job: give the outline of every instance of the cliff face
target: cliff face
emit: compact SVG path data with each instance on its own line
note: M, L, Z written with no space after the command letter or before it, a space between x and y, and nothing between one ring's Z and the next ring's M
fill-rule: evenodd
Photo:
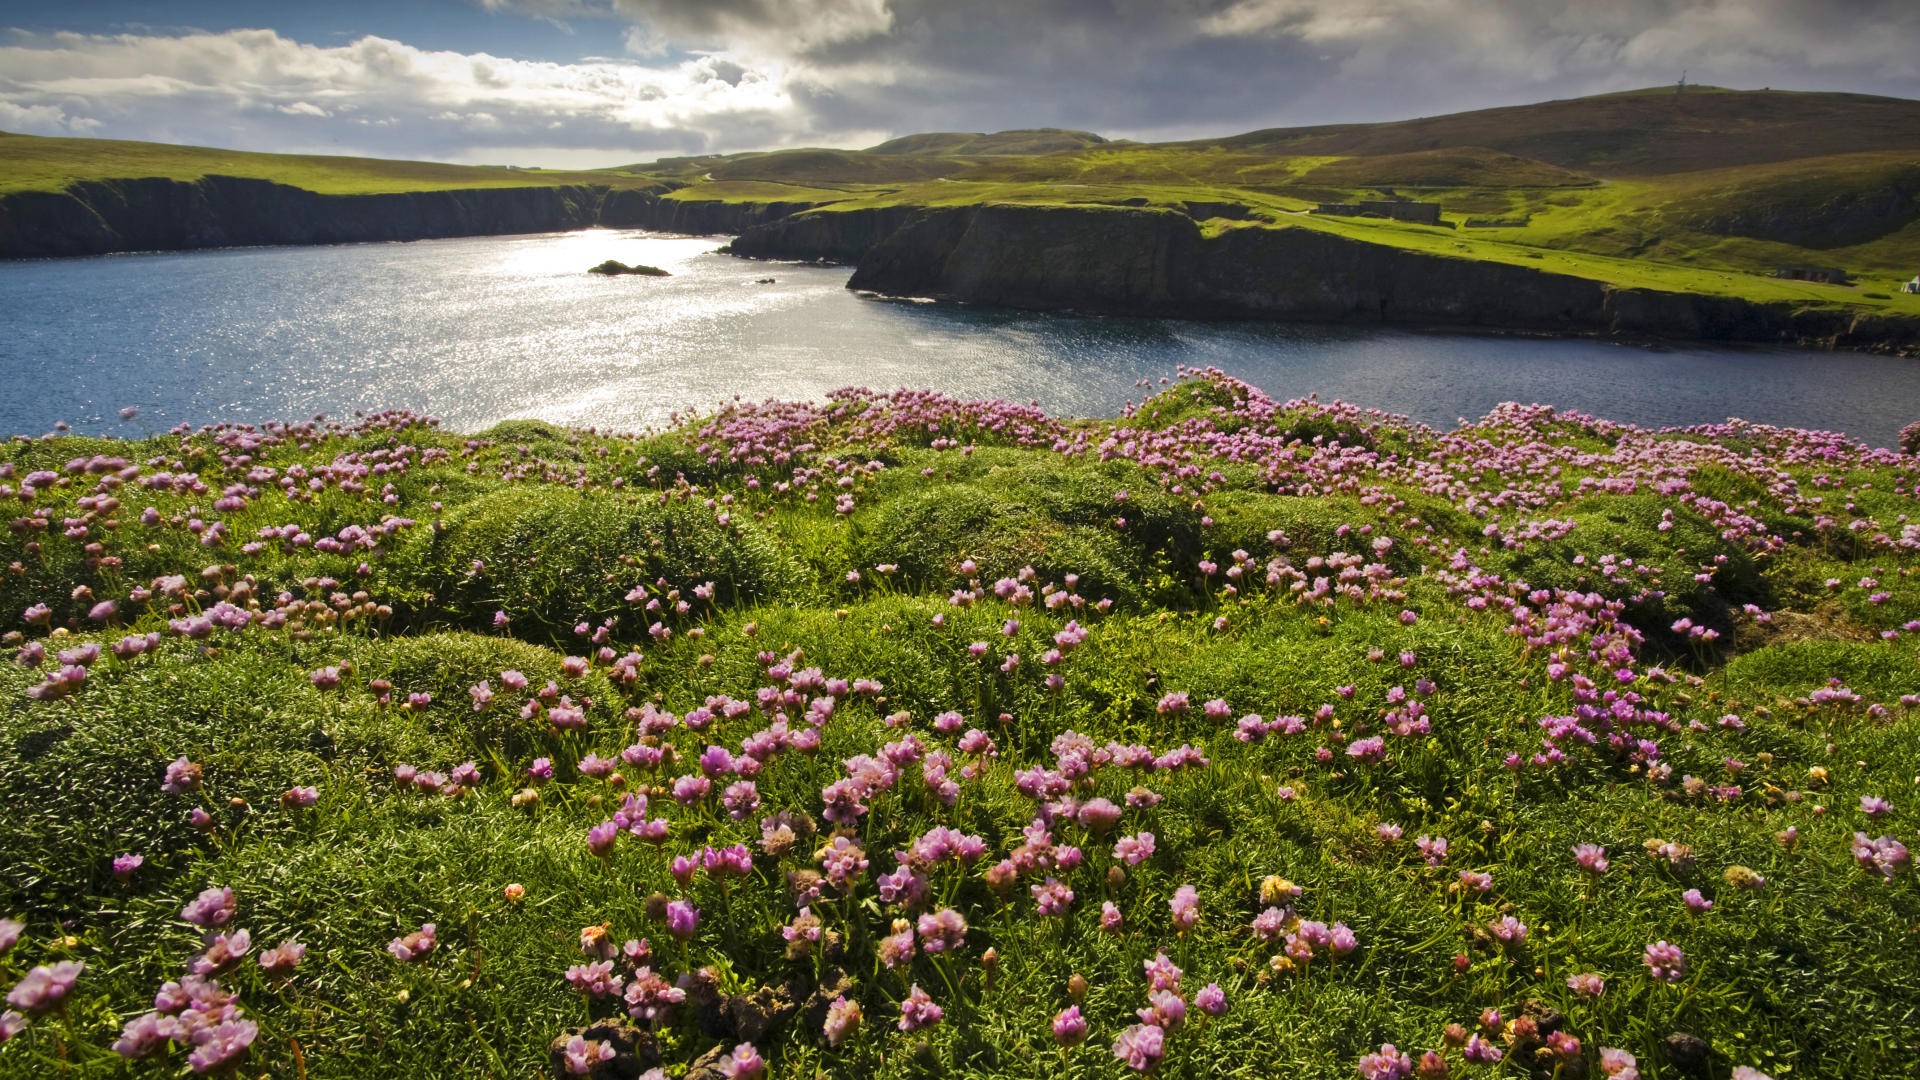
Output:
M1920 351L1920 319L1755 303L1732 298L1626 289L1535 269L1394 248L1301 228L1242 228L1205 236L1195 219L1230 215L1213 203L1190 206L1187 213L1150 207L981 205L944 208L891 207L835 211L800 202L755 203L663 198L657 192L588 186L479 189L372 195L324 195L265 181L212 176L191 182L151 179L76 184L65 192L0 195L0 259L274 244L320 244L556 231L599 225L692 234L737 234L729 250L746 257L833 261L857 265L848 287L890 295L925 296L1021 308L1119 314L1369 323L1672 339L1802 343L1861 349Z
M1518 266L1394 248L1303 228L1229 230L1208 238L1190 214L1154 208L987 205L901 212L897 209L808 213L749 230L734 241L735 252L793 257L821 256L858 263L848 287L889 295L924 296L1021 308L1119 314L1391 324L1641 338L1800 343L1891 350L1920 348L1920 321L1908 317L1805 310L1732 298L1617 288L1591 280Z
M770 222L743 230L727 248L731 253L749 258L856 263L870 250L914 219L921 211L914 207L887 207L848 211L827 210L778 216Z
M20 193L0 196L0 259L277 244L321 244L557 231L601 225L691 233L734 233L810 207L803 203L751 204L665 199L651 192L587 186L478 189L363 195L325 195L267 181L211 176L192 182L150 179L79 183L60 193Z

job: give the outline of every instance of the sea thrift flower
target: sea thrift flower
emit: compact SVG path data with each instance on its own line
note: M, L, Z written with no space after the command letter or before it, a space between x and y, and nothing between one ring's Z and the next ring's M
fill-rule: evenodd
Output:
M1463 1047L1463 1056L1470 1064L1494 1064L1502 1060L1504 1052L1477 1033L1468 1037Z
M144 863L144 856L134 853L118 855L112 860L112 870L117 880L124 881L131 877Z
M1086 1039L1088 1032L1088 1026L1078 1005L1073 1005L1058 1013L1053 1020L1052 1028L1057 1044L1063 1047L1077 1045Z
M1373 763L1382 760L1385 755L1384 739L1378 735L1352 741L1347 747L1346 752L1348 756L1364 763Z
M1358 1068L1363 1080L1404 1080L1411 1075L1413 1068L1413 1059L1390 1043L1381 1045L1377 1051L1362 1056Z
M686 995L684 990L669 983L649 967L643 965L635 970L623 996L628 1014L636 1020L655 1021L663 1019L672 1007L685 1001Z
M292 973L302 960L306 951L306 946L296 941L290 940L258 954L257 963L269 975L284 976Z
M1144 961L1143 966L1148 985L1149 992L1161 990L1177 990L1183 973L1164 953L1158 953L1152 960Z
M62 961L50 966L43 965L34 967L11 989L6 998L8 1004L29 1014L48 1012L57 1008L70 993L77 979L85 967L84 963L73 961Z
M823 1032L830 1046L838 1047L857 1030L863 1018L862 1011L858 1003L838 995L828 1007L823 1025Z
M177 1022L174 1017L157 1012L148 1012L135 1017L123 1026L122 1035L110 1046L114 1052L129 1060L143 1059L156 1055L168 1047L171 1039L178 1033ZM14 1033L5 1030L6 1018L19 1016L9 1012L0 1017L0 1044Z
M1517 919L1509 915L1489 923L1487 927L1488 933L1504 947L1517 948L1524 943L1528 932L1528 927Z
M1607 872L1609 864L1604 847L1590 843L1583 843L1573 847L1573 854L1581 870L1597 876Z
M181 916L185 921L204 928L212 928L222 926L232 919L236 911L236 902L233 890L228 886L204 890L182 909Z
M422 959L437 947L437 929L434 923L425 923L418 930L392 940L387 947L389 952L398 960L404 963L415 962Z
M1690 888L1683 893L1683 901L1690 911L1696 914L1703 914L1711 910L1714 905L1713 901L1705 897L1698 889Z
M578 992L593 998L610 996L619 993L624 981L613 973L612 961L599 961L569 966L564 975L567 982Z
M1646 947L1643 960L1653 978L1671 983L1679 981L1686 973L1686 961L1683 951L1677 946L1662 940Z
M1429 866L1437 866L1445 862L1448 852L1448 840L1444 837L1433 837L1424 835L1417 838L1415 842L1424 859Z
M1164 1054L1164 1033L1159 1026L1148 1024L1139 1024L1124 1029L1113 1043L1113 1055L1133 1070L1144 1073L1150 1071L1159 1064Z
M1210 983L1195 994L1194 1005L1209 1016L1217 1016L1225 1014L1228 1010L1228 1003L1224 991L1215 983Z
M1070 887L1049 876L1043 884L1037 884L1030 887L1030 891L1036 903L1036 910L1039 915L1044 916L1064 915L1076 897Z
M1196 889L1190 885L1181 885L1169 901L1174 925L1178 931L1190 930L1197 922L1199 917L1199 897Z
M1149 1006L1135 1011L1142 1023L1155 1025L1169 1033L1177 1031L1183 1026L1187 1010L1186 1000L1173 990L1154 990L1148 994Z
M1599 974L1590 972L1569 976L1566 981L1567 986L1576 993L1589 998L1599 998L1604 990L1604 978Z
M604 820L588 829L587 842L590 853L596 857L604 860L610 856L620 830L617 824L611 820Z
M589 1075L603 1062L612 1061L617 1055L612 1046L603 1041L586 1039L576 1034L568 1040L563 1050L563 1058L567 1072L572 1075Z
M920 916L917 927L922 952L929 954L956 951L964 946L967 924L963 916L953 908L943 908L939 912Z
M736 1045L731 1052L723 1061L721 1068L722 1074L730 1080L752 1080L765 1075L767 1067L765 1061L758 1053L751 1043L742 1042Z
M1853 838L1851 848L1854 859L1860 867L1890 879L1909 866L1911 861L1908 848L1890 835L1871 840L1865 833L1855 832Z
M1076 818L1081 826L1098 836L1103 836L1118 822L1123 813L1120 807L1105 798L1095 798L1081 804Z
M194 1048L188 1055L188 1065L196 1073L205 1074L224 1069L244 1057L258 1033L257 1025L248 1020L226 1020L195 1032L192 1038Z
M683 900L674 900L667 905L666 916L669 932L677 939L684 942L692 938L697 931L700 919L700 911L691 904Z
M909 1033L940 1023L944 1014L943 1009L930 998L918 985L913 984L908 997L900 1003L901 1017L897 1025L900 1031Z
M216 975L232 968L251 950L251 938L249 930L242 929L230 934L217 934L212 936L204 953L189 964L189 970L193 975L208 976Z
M1124 921L1120 909L1110 901L1104 901L1102 907L1100 918L1100 926L1103 931L1116 934L1122 931L1124 927Z
M201 765L190 761L186 756L181 756L168 765L162 785L162 791L171 794L183 794L200 788L203 774Z
M1116 843L1113 850L1113 858L1135 867L1153 856L1155 848L1155 836L1150 832L1141 832L1134 835L1120 838Z
M1599 1066L1601 1074L1611 1080L1640 1080L1636 1056L1626 1051L1615 1048L1601 1047L1599 1051Z

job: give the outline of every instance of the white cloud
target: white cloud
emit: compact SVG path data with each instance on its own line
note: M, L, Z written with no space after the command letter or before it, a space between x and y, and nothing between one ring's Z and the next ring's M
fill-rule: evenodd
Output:
M46 104L21 104L0 98L0 129L17 133L71 136L81 136L94 134L101 126L99 121L85 117L70 116L57 106Z
M295 140L285 116L306 123L351 118L361 123L334 129L351 150L453 159L470 157L486 148L550 144L603 150L605 162L631 161L651 150L677 152L753 140L773 144L808 127L788 89L793 73L777 63L749 63L713 54L653 65L624 60L560 63L430 50L371 35L338 47L303 44L266 29L220 33L87 35L15 35L0 50L0 120L19 130L68 134L89 123L113 135L229 145L243 135L248 149L284 149ZM296 140L311 147L314 130L302 126ZM366 141L366 127L387 132L380 140Z

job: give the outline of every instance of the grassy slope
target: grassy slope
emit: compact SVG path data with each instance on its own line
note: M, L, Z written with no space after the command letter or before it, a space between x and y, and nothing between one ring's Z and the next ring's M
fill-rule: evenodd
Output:
M999 200L1065 205L1143 200L1160 205L1233 201L1252 209L1255 224L1324 229L1371 241L1464 257L1538 266L1624 285L1903 313L1920 312L1920 301L1897 292L1920 264L1920 102L1855 95L1690 89L1633 92L1386 124L1271 130L1226 138L1157 145L1108 142L1084 132L939 133L905 137L863 151L803 150L673 159L611 172L563 173L331 158L288 157L130 143L0 136L0 191L56 187L76 178L147 175L189 178L211 172L264 177L336 192L583 182L682 185L674 199L834 203L839 210L884 205L947 206ZM1298 216L1317 202L1380 198L1382 191L1442 204L1452 232L1398 223ZM1862 279L1854 289L1773 279L1773 269L1787 263L1838 267Z
M157 656L100 662L73 699L31 705L21 695L43 672L0 666L0 913L25 916L27 933L0 973L71 958L89 965L66 1009L0 1049L0 1077L157 1075L178 1064L125 1070L104 1047L199 948L178 911L201 888L230 885L257 948L296 936L311 952L284 987L248 966L226 980L261 1029L247 1074L293 1075L297 1039L306 1076L535 1075L548 1038L612 1007L586 1003L562 981L584 926L650 940L667 975L706 965L729 994L817 975L814 959L783 957L788 872L810 868L817 841L758 859L747 881L675 883L667 859L760 836L755 823L654 797L673 834L662 850L622 838L604 865L583 841L621 793L572 769L588 749L609 757L634 740L629 703L687 712L716 692L751 699L768 649L836 677L881 679L886 700L845 699L818 753L775 756L757 778L763 809L814 813L844 760L906 734L951 750L930 719L954 708L999 744L950 809L923 795L915 765L856 828L873 862L852 903L821 903L867 1023L836 1050L811 1022L756 1041L780 1075L1123 1076L1106 1047L1145 999L1141 963L1163 950L1187 971L1185 993L1218 981L1232 1009L1171 1036L1163 1076L1346 1077L1376 1043L1439 1049L1443 1026L1537 1002L1563 1015L1589 1070L1601 1045L1633 1051L1646 1077L1677 1077L1661 1039L1684 1030L1708 1041L1714 1077L1748 1064L1779 1078L1899 1075L1913 1059L1920 876L1883 881L1853 865L1854 829L1916 841L1912 637L1878 638L1920 615L1913 553L1871 538L1917 513L1915 461L1749 428L1661 436L1519 410L1446 437L1340 407L1267 411L1229 383L1182 382L1124 421L1076 426L941 407L882 437L883 407L736 415L733 431L795 452L780 466L731 463L720 431L628 440L507 423L476 442L416 425L258 441L228 465L210 436L7 443L8 481L97 453L156 462L145 470L260 488L243 506L209 513L207 496L75 473L34 500L56 527L0 535L0 608L50 602L64 647L125 632L88 630L75 586L121 601L131 629L163 634ZM1570 713L1575 693L1496 605L1479 611L1441 576L1453 553L1518 585L1486 592L1544 610L1527 588L1599 590L1646 634L1635 688L1680 728L1633 727L1660 742L1673 778L1565 738L1566 764L1509 769L1502 758L1541 750L1539 718ZM1153 830L1156 854L1107 885L1110 841L1063 822L1054 838L1086 847L1069 917L1037 917L1025 877L1003 905L982 879L1036 809L1013 785L1066 729L1124 743L1202 746L1212 764L1168 773L1097 768L1079 795L1114 799L1138 784L1164 800L1126 813L1118 831ZM971 924L960 954L880 970L872 950L895 913L874 892L891 853L937 822L985 837L991 853L973 870L939 869L932 884ZM1133 440L1201 423L1267 439L1262 454L1196 459L1190 476L1017 444L1130 430ZM200 588L250 583L254 603L292 613L290 625L185 641L129 589L175 571ZM1280 974L1249 927L1265 874L1299 884L1298 917L1351 925L1359 951ZM1404 596L1318 605L1261 582L1270 559L1295 568L1380 538ZM969 555L987 584L1026 565L1113 611L947 603ZM562 674L562 653L590 653L572 623L619 612L614 652L643 651L637 683ZM278 540L244 550L259 528L297 523L316 537L389 514L414 520L374 550L328 554ZM1341 752L1422 678L1432 734L1386 737L1387 760L1363 767ZM498 681L507 668L590 701L587 732L557 736ZM1655 470L1785 539L1766 555L1645 482ZM721 585L656 641L625 590L688 589L705 578ZM1091 1042L1057 1064L1048 1026L1075 971L1088 977ZM634 785L694 771L692 756L763 727L755 715L665 737L682 757L659 776L621 766ZM394 789L397 762L444 770L477 760L484 780L460 800ZM1248 745L1198 705L1217 696L1241 714L1333 716ZM684 959L644 899L654 891L691 898L706 915ZM920 1037L893 1030L907 985L928 989L947 1021ZM414 968L389 958L384 944L426 920L439 924L441 948ZM1656 939L1685 948L1689 974L1673 986L1650 980L1640 955ZM203 793L162 794L165 764L181 754L206 766ZM689 1020L662 1029L676 1067L716 1043ZM510 803L534 755L559 766L534 807ZM1176 934L1168 900L1183 883L1200 889L1199 924ZM1070 616L1091 636L1055 669L1040 660ZM1194 567L1252 553L1237 597ZM1719 630L1720 643L1691 649L1666 627L1683 614ZM1531 928L1524 945L1501 949L1483 928L1509 914ZM1577 870L1570 848L1603 843L1613 867L1598 879ZM257 469L325 476L292 501ZM1858 706L1805 704L1832 677L1865 697ZM413 711L377 703L373 679L432 701ZM1427 867L1412 842L1424 834L1452 840L1444 866ZM186 528L193 513L232 530L217 551ZM1691 846L1695 861L1678 866L1643 849L1654 838ZM1634 474L1640 490L1582 493L1578 481ZM1574 995L1565 977L1590 970L1607 979L1599 999ZM1576 639L1565 661L1621 687ZM374 451L390 469L357 491L347 482ZM347 664L340 691L316 691L307 672ZM312 810L280 809L281 791L317 784ZM1863 794L1891 798L1893 815L1871 822L1856 809ZM97 488L122 500L87 519L75 502ZM116 883L107 861L132 849L147 865ZM1095 929L1102 900L1125 914L1123 934ZM1469 509L1513 488L1525 512ZM1452 887L1466 869L1493 875L1486 895ZM484 678L501 698L475 713L466 690ZM1601 556L1629 556L1651 574L1602 572ZM196 804L217 815L211 838L183 820ZM1735 865L1768 879L1753 893L1728 884ZM1155 708L1173 690L1192 695L1188 714ZM1690 887L1716 902L1703 917L1681 904ZM1511 1029L1490 1035L1509 1054L1531 1052ZM704 500L731 497L724 526Z
M1302 225L1409 248L1543 267L1631 286L1903 312L1920 311L1896 286L1920 268L1920 103L1858 95L1740 92L1696 87L1677 97L1670 90L1635 92L1388 124L1275 130L1228 138L1159 145L1109 143L1039 155L994 157L919 183L899 178L860 187L857 154L840 161L841 209L897 204L943 206L1010 200L1063 205L1144 199L1159 206L1224 200L1243 203L1269 224ZM1284 216L1319 202L1379 198L1383 190L1442 205L1456 233L1397 223ZM1838 267L1863 279L1855 289L1773 279L1772 270L1786 263ZM1465 229L1468 220L1511 222L1507 227ZM701 197L698 184L680 197Z
M208 148L110 140L52 138L0 133L0 191L59 190L76 181L158 177L190 181L210 174L269 180L327 194L358 194L408 191L590 184L639 185L646 181L622 173L531 170L378 159L305 155L264 154Z

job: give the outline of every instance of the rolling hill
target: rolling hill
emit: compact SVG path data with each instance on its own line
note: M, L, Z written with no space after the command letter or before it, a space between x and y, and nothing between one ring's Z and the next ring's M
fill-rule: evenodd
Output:
M673 158L600 170L554 171L268 154L150 144L0 135L0 197L157 177L190 184L226 176L265 180L324 195L565 188L574 210L565 216L525 214L527 220L735 232L792 218L779 252L854 261L915 213L969 206L1120 207L1169 210L1195 219L1208 236L1235 229L1303 229L1405 252L1524 266L1618 286L1918 315L1920 299L1898 295L1897 285L1920 270L1920 101L1852 94L1666 87L1384 123L1266 129L1237 135L1148 144L1064 129L910 134L863 149L810 148ZM1438 223L1310 213L1319 204L1357 205L1386 199L1439 204ZM1781 280L1782 267L1810 267L1851 277L1855 285Z

